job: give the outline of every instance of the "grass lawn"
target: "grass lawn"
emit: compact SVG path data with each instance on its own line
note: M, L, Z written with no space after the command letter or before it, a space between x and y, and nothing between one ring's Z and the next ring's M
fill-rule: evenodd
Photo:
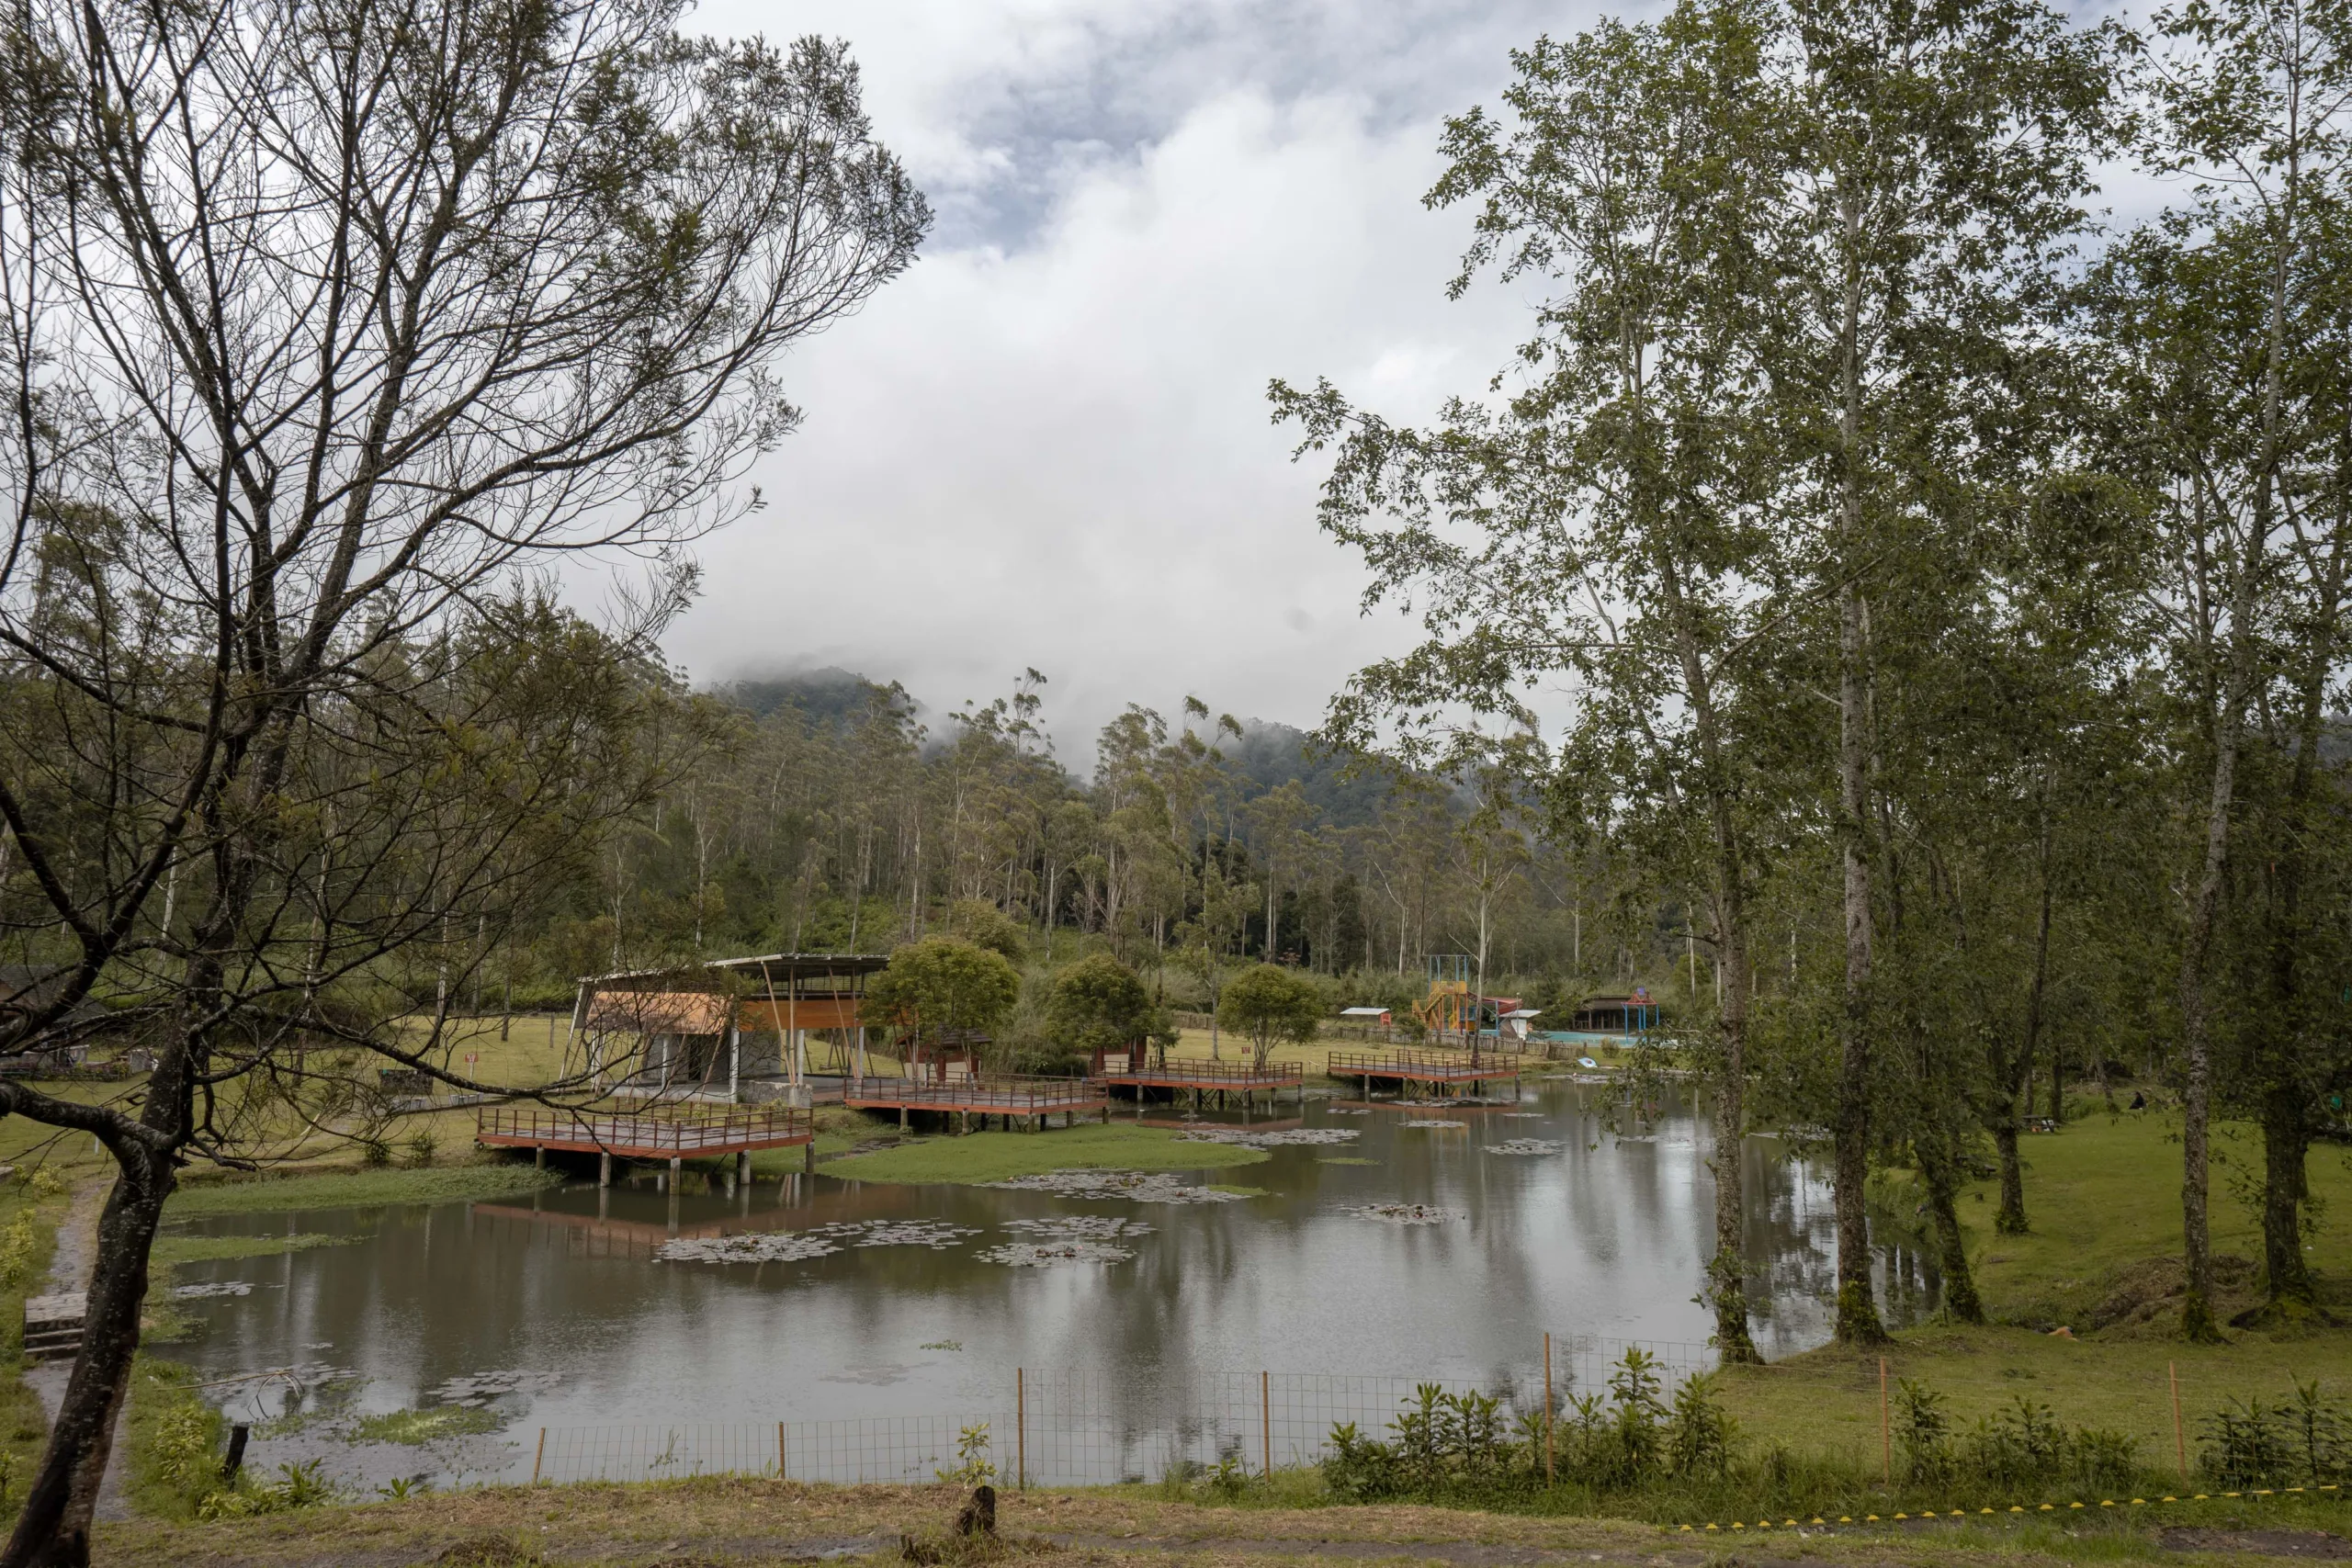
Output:
M68 1199L60 1193L34 1193L21 1176L0 1186L0 1524L13 1521L21 1506L24 1489L47 1438L47 1419L37 1395L22 1379L22 1337L25 1298L45 1291L58 1224L67 1212Z
M1804 1562L1822 1568L1979 1568L2125 1560L2181 1565L2247 1561L2245 1545L2267 1545L2273 1551L2311 1551L2308 1534L2294 1542L2245 1541L2235 1555L2231 1536L2158 1540L2145 1513L1940 1524L1927 1529L1891 1524L1804 1537L1780 1529L1754 1541L1693 1536L1628 1519L1492 1513L1424 1506L1304 1506L1282 1486L1272 1498L1232 1503L1171 1499L1154 1488L999 1491L998 1521L1006 1540L994 1551L972 1550L939 1558L975 1568L992 1562L1116 1565L1116 1568L1225 1568L1228 1564L1296 1564L1304 1559L1499 1565L1558 1561L1650 1568L1659 1564L1733 1568L1739 1563ZM96 1556L101 1562L204 1564L205 1568L312 1568L321 1563L456 1563L478 1568L751 1568L753 1564L807 1563L820 1553L844 1562L897 1568L901 1534L936 1544L962 1495L953 1487L827 1485L719 1478L640 1484L483 1488L294 1514L184 1525L161 1520L100 1524ZM2164 1522L2308 1530L2342 1505L2198 1505L2198 1512L2167 1511Z
M2201 1422L2233 1398L2278 1399L2314 1377L2340 1398L2352 1398L2352 1329L2317 1325L2278 1333L2230 1328L2223 1346L2189 1346L2177 1340L2180 1163L2177 1114L2165 1111L2111 1114L2099 1108L2057 1133L2025 1139L2027 1235L1995 1235L1989 1221L1998 1192L1992 1181L1973 1184L1960 1200L1973 1262L1993 1328L1932 1325L1899 1333L1886 1358L1890 1381L1911 1377L1946 1393L1962 1427L2021 1396L2049 1406L2068 1425L2112 1428L2137 1439L2143 1461L2167 1467L2177 1462L2170 1382L2176 1373L2192 1462ZM1857 1456L1879 1453L1879 1356L1827 1348L1725 1377L1730 1404L1750 1436ZM2260 1252L2257 1216L2228 1193L2231 1170L2250 1168L2259 1148L2246 1126L2221 1129L2211 1220L2215 1253L2223 1258L2225 1315L2258 1301L2252 1262ZM2352 1227L2323 1223L2307 1255L2339 1320L2352 1314ZM2310 1160L2310 1182L2324 1216L2339 1215L2352 1200L2352 1169L2342 1149L2322 1145ZM2072 1338L2047 1332L2064 1324Z
M2130 1292L2150 1259L2177 1258L2181 1250L2179 1116L2169 1110L2111 1114L2101 1109L2066 1124L2064 1131L2023 1139L2029 1235L1996 1236L1989 1221L1998 1190L1992 1182L1978 1182L1960 1200L1979 1282L1993 1315L2069 1324L2078 1335L2090 1326L2112 1333L2128 1329L2129 1303L2111 1299L2119 1290ZM2261 1148L2252 1126L2230 1122L2216 1129L2211 1227L2214 1254L2245 1260L2244 1268L2223 1265L2224 1315L2256 1300L2250 1270L2262 1256L2258 1214L2233 1194L2233 1177L2258 1173ZM2352 1203L2352 1149L2321 1144L2308 1160L2309 1183L2324 1222L2308 1240L2307 1260L2323 1280L2324 1295L2341 1316L2352 1306L2352 1229L2338 1219ZM2148 1327L2162 1334L2171 1328L2168 1314Z
M1126 1169L1154 1171L1193 1171L1251 1165L1269 1157L1262 1150L1224 1144L1181 1142L1173 1130L1116 1122L1083 1124L1041 1133L992 1132L909 1141L894 1147L821 1163L820 1174L853 1179L902 1183L986 1183L1022 1176L1072 1169Z
M350 1244L363 1239L359 1234L291 1233L246 1235L194 1236L168 1234L158 1235L150 1256L155 1264L165 1265L279 1255L320 1247Z
M361 1170L208 1182L187 1186L175 1192L166 1206L166 1221L211 1215L413 1203L434 1203L511 1196L560 1182L561 1174L518 1162L503 1161L428 1168Z

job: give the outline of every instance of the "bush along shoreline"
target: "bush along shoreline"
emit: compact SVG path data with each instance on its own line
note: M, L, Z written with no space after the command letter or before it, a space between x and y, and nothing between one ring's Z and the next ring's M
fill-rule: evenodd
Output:
M2022 1394L1963 1429L1951 1418L1944 1394L1919 1381L1903 1380L1893 1396L1887 1453L1867 1457L1802 1451L1781 1440L1748 1441L1725 1406L1718 1374L1691 1374L1671 1387L1655 1358L1636 1348L1613 1367L1605 1390L1561 1399L1548 1424L1541 1404L1510 1408L1497 1395L1422 1384L1379 1435L1343 1422L1330 1432L1331 1456L1307 1472L1254 1479L1230 1466L1172 1472L1163 1490L1220 1500L1297 1503L1311 1489L1338 1504L1414 1503L1491 1510L1631 1517L1670 1526L1733 1518L1847 1522L1945 1515L2049 1511L2255 1495L2333 1496L2352 1476L2352 1407L2309 1382L2284 1399L2244 1398L2200 1424L2191 1480L2126 1433L2065 1423L2051 1407Z

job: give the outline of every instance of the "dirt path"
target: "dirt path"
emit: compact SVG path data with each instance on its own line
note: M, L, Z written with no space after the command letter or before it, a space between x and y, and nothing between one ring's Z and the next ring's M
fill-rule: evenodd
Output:
M66 1213L58 1227L46 1291L53 1294L86 1291L95 1263L96 1225L111 1180L100 1179L85 1182L74 1190ZM118 1422L116 1441L110 1454L96 1513L101 1520L122 1520L131 1517L126 1492L126 1470L121 1424ZM28 1367L21 1375L41 1402L45 1420L54 1423L74 1363L61 1359Z
M1457 1568L2051 1568L2180 1552L2174 1562L2247 1564L2340 1556L2352 1543L2312 1529L2169 1530L2162 1540L2087 1531L2079 1551L2051 1550L2047 1535L2012 1544L1791 1531L1781 1540L1706 1544L1630 1520L1500 1515L1424 1506L1239 1507L1164 1500L1142 1491L999 1494L998 1517L1007 1551L971 1553L940 1550L961 1495L950 1487L814 1487L789 1482L715 1479L644 1486L504 1487L427 1495L399 1502L182 1527L150 1522L108 1528L96 1541L100 1563L171 1563L175 1568L408 1568L436 1563L478 1568L701 1568L851 1562L901 1568L900 1536L912 1535L946 1568L1356 1568L1382 1562Z

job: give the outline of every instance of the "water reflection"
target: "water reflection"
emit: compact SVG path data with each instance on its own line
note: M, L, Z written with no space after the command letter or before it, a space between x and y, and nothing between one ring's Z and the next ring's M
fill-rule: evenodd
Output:
M450 1380L503 1371L553 1380L527 1397L530 1423L797 1421L992 1408L1018 1367L1082 1382L1105 1414L1148 1425L1173 1415L1196 1377L1265 1369L1494 1382L1536 1364L1544 1334L1700 1345L1712 1325L1695 1298L1713 1231L1712 1130L1685 1106L1669 1106L1649 1137L1618 1140L1604 1133L1589 1085L1532 1082L1520 1107L1337 1114L1334 1101L1310 1101L1299 1124L1358 1131L1354 1145L1276 1147L1266 1163L1202 1176L1269 1190L1242 1202L1174 1206L957 1187L908 1188L802 1176L747 1187L690 1179L670 1191L650 1174L602 1191L589 1180L509 1202L220 1219L207 1231L336 1231L358 1236L355 1244L182 1269L181 1280L245 1280L250 1295L187 1303L206 1332L176 1352L213 1377L306 1363L356 1371L363 1408L391 1411L421 1403ZM1767 1138L1742 1148L1758 1342L1772 1357L1822 1342L1831 1325L1835 1228L1826 1186ZM804 1261L737 1266L658 1262L653 1252L670 1238L884 1220L934 1220L978 1231L955 1247L854 1247ZM1125 1263L1016 1269L980 1260L980 1250L1020 1237L1004 1222L1076 1213L1115 1214L1152 1225ZM1898 1320L1931 1309L1932 1278L1914 1253L1895 1247L1879 1261L1882 1294ZM1425 1227L1374 1224L1343 1207L1395 1200L1462 1211L1465 1219ZM1558 1140L1561 1152L1525 1157L1490 1152L1513 1137ZM1461 1131L1403 1126L1434 1115L1468 1122Z

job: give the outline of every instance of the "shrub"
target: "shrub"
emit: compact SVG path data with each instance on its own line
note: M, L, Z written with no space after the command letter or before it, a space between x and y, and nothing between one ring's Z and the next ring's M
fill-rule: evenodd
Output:
M0 1287L13 1289L25 1283L30 1275L40 1249L40 1239L32 1211L27 1208L19 1212L0 1235Z
M1675 1474L1688 1478L1714 1478L1725 1473L1733 1458L1736 1425L1724 1408L1714 1378L1707 1374L1687 1377L1675 1393L1666 1445L1668 1462Z
M1904 1478L1909 1485L1945 1486L1952 1480L1955 1468L1946 1396L1911 1379L1901 1380L1898 1384L1895 1416L1895 1437L1904 1457Z
M2020 1394L1993 1416L1980 1420L1968 1440L1968 1464L1983 1483L1998 1491L2039 1490L2062 1472L2070 1450L2065 1429L2055 1420L2049 1407Z
M2214 1483L2232 1488L2339 1483L2352 1474L2352 1419L2340 1404L2325 1397L2316 1382L2298 1384L2293 1401L2271 1404L2258 1397L2233 1401L2201 1423L2199 1465Z
M960 1428L956 1450L957 1464L954 1469L936 1470L934 1473L939 1481L967 1487L994 1483L998 1472L989 1457L990 1442L989 1423L984 1421Z
M1613 1451L1603 1458L1600 1479L1618 1487L1636 1484L1657 1466L1660 1453L1661 1431L1668 1410L1659 1394L1662 1384L1656 1358L1636 1348L1629 1349L1610 1378L1611 1397L1614 1408L1612 1424Z

